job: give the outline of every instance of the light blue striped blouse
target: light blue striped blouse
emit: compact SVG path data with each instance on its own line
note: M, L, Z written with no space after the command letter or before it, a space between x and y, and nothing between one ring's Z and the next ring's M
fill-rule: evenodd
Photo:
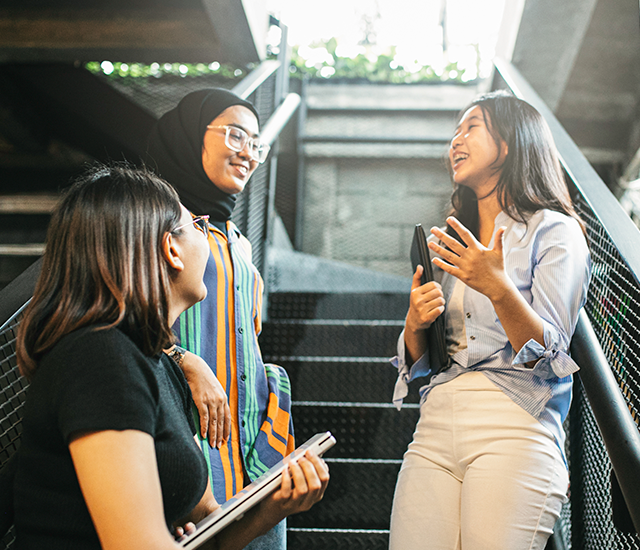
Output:
M468 371L480 371L517 404L536 418L551 431L564 454L564 436L562 425L571 404L572 374L579 368L567 353L580 308L585 304L590 277L591 263L587 244L577 220L557 212L542 209L530 217L527 225L515 221L502 211L496 218L494 233L500 226L507 226L504 238L505 270L527 301L544 321L544 346L531 339L516 355L489 299L465 285L463 302L467 347L450 357L450 368L433 377L429 384L420 389L421 402L425 401L431 389ZM398 340L398 355L391 360L399 370L393 400L399 410L408 392L408 382L431 373L427 352L409 368L405 360L404 332ZM435 277L440 279L447 304L457 279L434 266ZM525 365L530 361L537 361L532 369Z

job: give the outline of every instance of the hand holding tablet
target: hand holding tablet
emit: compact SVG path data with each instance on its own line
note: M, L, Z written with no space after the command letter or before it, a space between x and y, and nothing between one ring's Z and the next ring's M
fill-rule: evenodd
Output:
M283 517L292 513L308 509L318 500L316 496L310 497L306 503L304 494L312 487L306 487L307 481L315 485L320 471L328 474L328 468L319 457L336 443L335 439L330 432L317 434L217 509L196 525L195 531L188 534L180 541L183 548L193 549L198 548L233 522L242 518L245 513L271 495L276 507L272 512ZM287 501L296 501L295 509L287 510ZM306 455L309 450L313 451L298 464L299 459ZM321 486L308 494L315 495L319 489L323 490ZM268 515L272 510L264 510Z

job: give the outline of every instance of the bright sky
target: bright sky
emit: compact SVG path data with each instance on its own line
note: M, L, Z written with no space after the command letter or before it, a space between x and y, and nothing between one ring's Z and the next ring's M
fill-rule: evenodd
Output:
M431 65L436 68L457 60L462 69L466 68L475 73L477 50L481 59L481 76L486 76L489 70L497 39L505 0L267 0L268 10L289 26L289 41L292 45L307 46L319 40L336 38L341 49L339 55L355 54L365 35L365 19L369 20L375 35L377 45L369 48L375 52L387 50L391 44L397 48L396 62L408 69L412 66ZM446 27L447 57L443 56L443 13Z

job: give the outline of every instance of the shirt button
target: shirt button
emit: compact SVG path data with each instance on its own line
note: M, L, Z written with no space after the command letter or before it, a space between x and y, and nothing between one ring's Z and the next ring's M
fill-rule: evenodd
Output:
M475 336L471 335L473 336L470 336L471 341L472 340L475 340Z
M246 375L244 374L242 374L241 377L240 377L242 381L245 381L246 379Z
M236 288L239 292L240 289L240 285L237 285Z
M245 422L243 419L241 423L242 427L245 427Z
M238 331L241 335L243 332L243 328L241 327L239 327Z
M466 315L467 318L471 318L471 313L469 312L467 312Z

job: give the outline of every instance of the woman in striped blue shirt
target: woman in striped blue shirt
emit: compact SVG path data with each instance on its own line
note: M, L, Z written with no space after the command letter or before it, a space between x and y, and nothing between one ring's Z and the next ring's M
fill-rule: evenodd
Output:
M446 220L447 230L433 228L429 246L438 281L420 285L421 266L414 275L408 313L394 363L400 370L393 401L400 406L410 380L431 374L425 330L443 313L449 364L422 388L420 417L413 440L405 455L396 488L391 521L390 549L493 550L543 549L561 510L568 484L562 425L571 403L572 373L579 369L567 353L580 309L585 302L590 276L590 260L584 227L573 208L548 126L535 108L505 92L495 92L476 99L462 115L449 148L450 169L454 183L453 214Z

